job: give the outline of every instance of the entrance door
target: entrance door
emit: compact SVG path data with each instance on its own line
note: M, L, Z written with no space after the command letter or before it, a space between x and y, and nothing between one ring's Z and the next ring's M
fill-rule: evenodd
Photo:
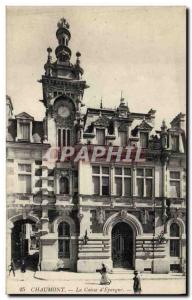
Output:
M21 266L21 262L24 258L27 269L30 269L35 270L37 266L39 257L39 248L38 241L35 236L36 227L34 222L30 220L19 220L14 223L14 226L12 230L11 241L11 255L16 267L20 267Z
M112 231L112 253L113 267L129 268L133 268L133 232L132 228L126 223L122 222L115 225Z

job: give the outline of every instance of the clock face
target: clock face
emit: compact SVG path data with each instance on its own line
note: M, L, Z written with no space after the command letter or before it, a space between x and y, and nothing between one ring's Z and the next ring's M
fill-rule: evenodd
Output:
M65 106L61 106L58 108L58 112L59 116L64 117L62 118L67 118L70 114L69 108Z

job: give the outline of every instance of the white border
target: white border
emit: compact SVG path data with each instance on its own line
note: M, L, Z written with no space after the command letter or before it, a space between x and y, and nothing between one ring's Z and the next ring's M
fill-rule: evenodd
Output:
M185 6L191 10L192 8L192 0L165 0L157 1L151 0L152 1L139 0L108 0L110 1L102 0L89 0L84 1L80 0L68 0L62 1L54 0L56 1L50 0L43 1L37 0L30 1L14 0L10 1L0 0L0 35L1 39L0 48L0 115L1 124L0 129L0 177L0 189L1 193L0 202L0 216L1 224L0 263L0 295L1 299L7 299L8 296L5 295L5 242L6 238L5 231L6 217L5 194L5 125L5 106L6 84L6 75L5 77L6 69L6 45L5 41L6 35L6 21L5 17L6 13L6 6L95 6L141 6ZM191 27L189 23L189 49L191 49ZM190 287L191 285L191 281L189 278L189 294L191 291ZM192 116L191 111L188 111L189 115L189 121ZM189 186L192 186L191 178L189 178ZM53 296L48 298L57 299L57 297ZM189 59L189 69L191 66L191 62ZM191 15L191 11L189 11L189 20ZM189 87L191 86L191 80L190 78ZM189 130L190 137L188 137L188 141L191 136L191 135ZM22 297L22 299L26 299L28 297ZM190 149L191 141L188 149ZM35 295L34 297L29 297L36 299ZM190 109L189 104L187 109ZM190 232L191 225L188 231ZM189 158L189 163L191 167L191 165ZM191 249L189 255L191 255ZM189 267L189 261L188 264Z

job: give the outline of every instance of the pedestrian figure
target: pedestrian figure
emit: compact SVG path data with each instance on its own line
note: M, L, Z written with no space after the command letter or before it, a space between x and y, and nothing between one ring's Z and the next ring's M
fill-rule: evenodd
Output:
M100 271L101 277L100 284L103 285L108 284L108 286L111 282L112 281L108 278L107 274L107 270L105 265L103 264L102 263L102 267Z
M14 278L15 276L15 268L13 260L11 260L11 262L9 266L8 265L9 273L9 277L11 272L13 272Z
M22 259L21 266L21 272L24 273L26 272L26 266L25 261L26 260Z
M39 263L36 263L34 267L34 273L33 277L35 278L37 270L38 272L39 270Z
M134 282L133 285L134 294L140 294L141 292L141 280L139 274L138 276L138 271L135 270L134 273L135 277L134 275L133 282Z
M85 232L84 241L83 239L84 245L87 245L88 239L89 239L87 233L87 229Z

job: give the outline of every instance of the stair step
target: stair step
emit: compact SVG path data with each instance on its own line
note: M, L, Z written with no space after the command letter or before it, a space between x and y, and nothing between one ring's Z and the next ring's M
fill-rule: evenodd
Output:
M79 245L80 248L88 248L88 249L93 247L96 248L101 248L102 247L103 249L104 245L99 244L101 245L95 244L96 245L91 244L87 244L85 245Z
M99 247L101 248L97 248L91 247L92 248L87 248L81 247L83 248L79 248L79 252L92 252L90 251L94 252L98 252L103 251L103 248Z
M88 253L82 252L78 254L78 258L85 258L87 259L91 258L96 259L105 258L109 258L110 256L110 254L107 255L106 252L90 252Z
M102 243L103 245L102 240L97 241L89 240L87 242L87 246L88 244L91 245L97 245L95 244L99 245L102 245ZM79 244L82 245L85 243L83 241L79 241Z

